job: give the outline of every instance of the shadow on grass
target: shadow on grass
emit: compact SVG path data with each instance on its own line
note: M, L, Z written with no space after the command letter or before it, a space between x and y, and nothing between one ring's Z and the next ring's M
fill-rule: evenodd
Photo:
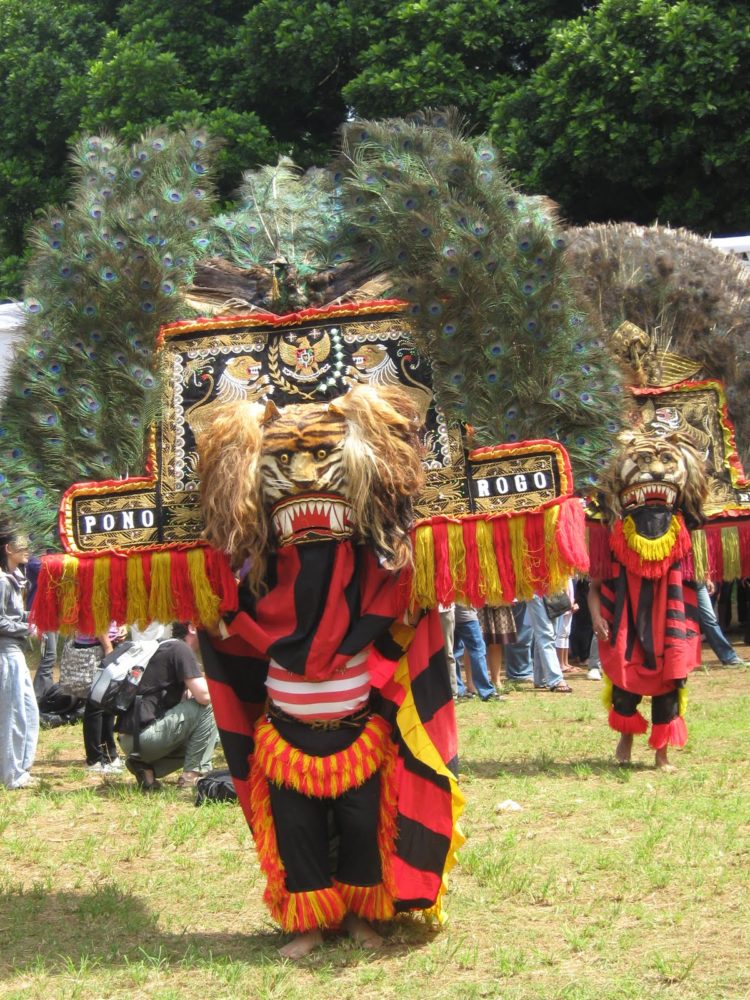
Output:
M460 772L472 777L493 779L506 775L521 777L547 775L545 776L579 778L589 776L609 777L620 782L629 772L653 770L653 766L644 762L634 762L626 767L599 757L594 758L586 757L579 758L574 761L556 761L544 755L514 759L506 759L502 761L460 759Z
M122 891L111 883L88 893L53 892L38 886L29 891L0 893L0 927L3 939L0 978L9 972L15 975L31 972L53 974L76 968L128 966L136 963L199 969L217 963L240 962L254 967L282 961L277 949L291 937L273 928L244 932L235 926L224 932L194 932L170 933L158 928L159 909L149 907L141 897ZM378 955L391 959L427 945L434 937L435 930L423 923L406 919L379 926L386 944ZM372 954L353 944L345 934L326 931L326 944L304 961L306 965L371 961ZM185 919L195 916L186 902Z

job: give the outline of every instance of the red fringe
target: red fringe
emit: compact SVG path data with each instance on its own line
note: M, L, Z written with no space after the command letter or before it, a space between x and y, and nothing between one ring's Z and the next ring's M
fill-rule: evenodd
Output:
M746 522L742 522L737 525L740 553L741 569L743 578L750 577L750 523Z
M119 624L126 624L127 612L127 557L113 556L110 559L110 573L109 586L111 619Z
M679 748L683 747L687 741L687 728L683 716L676 716L670 723L653 724L649 742L649 746L656 750L662 749L668 745Z
M506 600L511 599L507 596L516 594L516 579L512 561L508 521L505 517L493 520L493 541L501 588Z
M604 523L595 521L588 521L588 541L590 564L590 575L595 578L608 579L612 577L612 559L609 541L609 528Z
M527 568L534 591L545 592L549 589L549 567L547 563L543 513L527 513L524 519L524 534L528 549L530 564Z
M170 579L173 603L177 621L195 621L199 619L199 615L195 606L187 562L187 553L183 551L173 551L170 555Z
M608 719L609 726L615 731L626 734L634 734L638 735L646 733L648 729L648 722L638 710L634 715L626 716L616 712L614 708L610 708Z
M463 538L466 555L465 560L465 569L466 573L464 585L465 594L470 604L476 608L484 606L485 596L480 587L480 580L481 576L476 538L476 523L464 521L462 526L463 530Z
M94 558L80 558L78 563L77 578L78 613L77 630L85 635L94 635L96 631L92 607L94 564Z
M49 555L42 560L34 599L30 612L30 622L41 632L54 631L58 630L60 623L60 615L57 600L57 582L62 576L64 555Z
M555 536L555 541L562 560L569 565L577 567L580 573L589 573L589 555L586 544L586 535L585 528L586 522L584 509L581 502L577 497L561 501Z
M455 592L450 570L450 565L447 530L447 522L436 523L432 526L434 551L436 596L439 602L443 604L449 604L455 600Z
M211 547L204 548L205 571L213 592L221 597L220 610L221 614L238 609L238 586L228 559L225 553Z
M721 529L708 526L704 532L707 545L707 558L709 575L711 579L716 581L723 580L724 567L723 564L723 552L721 536Z
M629 571L640 577L651 579L656 579L665 575L671 565L676 561L682 560L691 550L692 545L691 536L680 516L680 530L672 549L668 556L658 560L646 560L628 546L623 531L622 521L616 521L610 533L610 548L616 559Z

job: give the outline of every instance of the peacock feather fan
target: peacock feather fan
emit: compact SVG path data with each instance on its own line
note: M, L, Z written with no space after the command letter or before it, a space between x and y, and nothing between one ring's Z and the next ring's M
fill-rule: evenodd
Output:
M738 448L745 468L750 470L750 408L747 404L750 387L750 271L743 263L687 230L660 226L644 227L629 223L588 226L569 230L570 261L583 280L584 291L596 305L609 345L621 324L629 321L645 333L649 342L644 345L644 363L652 368L663 351L695 361L704 375L725 382L729 412L736 426ZM626 376L628 382L645 384L654 372L630 372Z
M213 144L201 129L186 129L181 132L151 131L131 148L108 136L83 138L72 151L74 181L68 206L47 211L29 235L34 249L25 286L25 327L9 373L7 394L0 416L0 496L15 518L39 544L52 541L60 493L75 481L115 478L144 471L145 431L158 412L160 397L155 342L160 325L188 313L182 293L191 280L195 261L205 252L207 226L214 200L209 168Z
M603 344L600 327L569 273L564 236L547 199L524 196L510 186L491 143L483 136L470 137L454 112L428 112L405 119L347 122L342 129L341 195L347 239L367 242L371 272L388 274L392 292L409 302L415 348L432 359L437 398L450 418L472 425L477 445L544 437L560 440L567 448L580 486L592 483L605 463L622 420L623 398L620 374Z

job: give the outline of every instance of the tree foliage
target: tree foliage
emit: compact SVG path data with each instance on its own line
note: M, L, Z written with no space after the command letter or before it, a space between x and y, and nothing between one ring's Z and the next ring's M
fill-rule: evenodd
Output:
M549 58L494 110L494 133L517 177L527 189L544 191L560 202L569 218L576 221L619 219L678 224L701 231L735 231L750 225L750 203L745 166L750 145L750 110L745 96L750 86L750 12L746 4L653 0L604 0L598 8L552 31Z
M490 129L523 190L552 196L571 220L623 219L668 221L700 230L737 230L748 226L744 168L750 136L746 103L750 10L739 0L363 0L107 0L0 0L0 85L4 94L0 109L0 258L21 257L26 229L43 207L62 198L67 186L66 150L80 135L107 128L129 140L161 122L174 129L198 120L225 144L217 162L219 194L227 201L244 173L287 154L303 166L327 161L341 123L355 115L386 118L427 106L456 106L478 132ZM16 265L0 268L0 295L9 291Z

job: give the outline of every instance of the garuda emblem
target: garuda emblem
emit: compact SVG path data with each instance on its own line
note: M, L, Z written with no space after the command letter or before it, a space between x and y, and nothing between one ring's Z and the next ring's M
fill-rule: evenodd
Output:
M331 351L330 335L324 330L313 329L304 335L288 334L282 336L279 346L279 353L284 366L282 370L285 376L298 382L305 383L315 382L330 369L330 364L325 363Z

